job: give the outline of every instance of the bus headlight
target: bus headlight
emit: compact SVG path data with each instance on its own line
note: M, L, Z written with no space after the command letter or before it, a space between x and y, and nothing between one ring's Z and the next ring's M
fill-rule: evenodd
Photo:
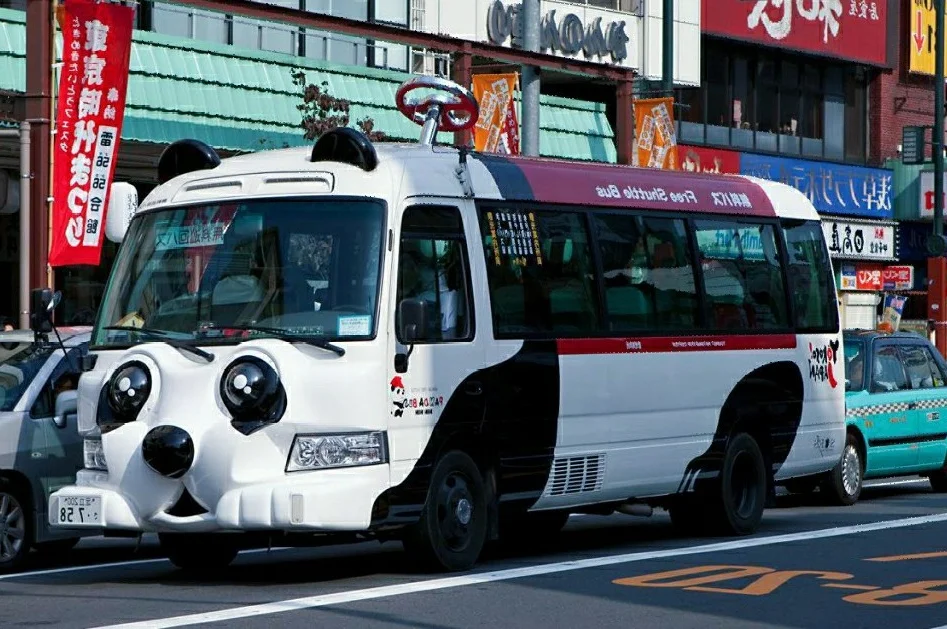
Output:
M297 435L294 440L286 470L288 472L369 465L387 463L387 451L386 434L382 432L368 432L331 435Z
M101 438L85 438L83 442L84 456L84 467L89 470L108 471L107 465Z

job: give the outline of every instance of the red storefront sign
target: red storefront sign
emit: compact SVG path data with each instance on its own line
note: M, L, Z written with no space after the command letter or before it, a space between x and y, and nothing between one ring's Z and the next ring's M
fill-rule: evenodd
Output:
M880 291L883 290L883 274L884 268L882 265L868 264L858 264L856 268L856 290Z
M119 148L127 85L134 13L133 7L91 0L66 0L62 19L63 41L63 63L59 86L54 153L52 225L49 258L50 266L79 265L95 265L99 263L107 209L109 187L113 179Z
M720 149L679 145L678 150L679 159L681 166L681 170L695 172L740 174L740 152Z
M803 51L813 54L831 56L882 66L888 66L888 40L889 2L885 0L715 0L702 2L702 32Z
M907 265L899 265L895 266L888 266L884 268L882 275L883 289L888 290L910 290L913 286L914 281L913 270L913 266Z

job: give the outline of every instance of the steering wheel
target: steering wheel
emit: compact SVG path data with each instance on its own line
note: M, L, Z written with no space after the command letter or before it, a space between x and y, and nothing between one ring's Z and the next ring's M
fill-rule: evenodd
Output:
M399 111L416 124L423 125L432 115L436 115L438 132L453 132L466 130L474 126L479 118L479 106L472 92L457 83L437 77L423 75L416 77L402 84L396 92L396 103ZM409 97L410 93L422 88L436 92L422 96L414 95Z

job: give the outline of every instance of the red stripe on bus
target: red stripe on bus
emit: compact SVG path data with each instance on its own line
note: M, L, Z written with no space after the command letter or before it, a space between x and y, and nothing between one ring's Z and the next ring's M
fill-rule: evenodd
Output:
M655 353L752 350L793 349L797 347L797 336L790 334L775 334L771 335L727 335L699 337L585 338L557 340L558 355L577 355Z

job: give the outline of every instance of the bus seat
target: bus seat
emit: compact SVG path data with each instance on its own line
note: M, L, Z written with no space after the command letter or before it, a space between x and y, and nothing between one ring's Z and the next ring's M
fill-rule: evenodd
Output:
M649 324L652 315L650 301L641 288L630 286L619 286L606 289L606 302L609 321L618 327L644 327Z

